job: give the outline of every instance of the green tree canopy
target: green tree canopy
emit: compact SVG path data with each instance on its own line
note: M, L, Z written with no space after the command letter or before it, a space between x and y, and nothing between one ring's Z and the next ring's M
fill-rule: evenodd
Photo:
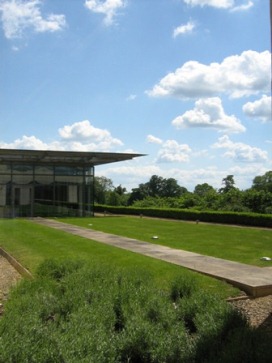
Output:
M234 176L232 175L227 175L224 179L223 177L222 184L225 186L219 189L219 193L227 193L232 190L236 189L234 185L235 185Z
M106 200L106 192L113 190L114 187L113 186L112 180L108 178L101 176L103 177L95 177L94 180L94 200L95 202L100 204L104 204Z
M269 171L264 174L265 175L260 176L256 176L253 180L253 184L252 187L253 189L261 191L261 190L269 192L272 192L272 171Z
M200 184L196 185L195 189L194 190L194 194L199 195L197 196L203 197L212 192L216 192L215 188L214 188L210 185L207 183L202 183L204 184Z

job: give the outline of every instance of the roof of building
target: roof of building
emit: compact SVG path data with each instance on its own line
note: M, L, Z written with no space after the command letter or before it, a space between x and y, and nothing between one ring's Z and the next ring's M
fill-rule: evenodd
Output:
M145 154L120 153L104 152L89 152L67 151L36 150L4 149L0 149L0 163L12 162L17 163L37 163L45 165L56 165L91 166L95 166L105 164L133 159L135 157L144 156Z

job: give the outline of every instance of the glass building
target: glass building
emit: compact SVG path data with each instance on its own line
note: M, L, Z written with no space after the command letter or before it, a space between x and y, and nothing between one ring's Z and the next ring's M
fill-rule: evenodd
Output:
M12 218L16 217L57 216L92 216L94 212L94 176L95 166L120 161L129 160L142 154L107 153L95 152L79 152L28 150L0 149L0 218L7 217Z

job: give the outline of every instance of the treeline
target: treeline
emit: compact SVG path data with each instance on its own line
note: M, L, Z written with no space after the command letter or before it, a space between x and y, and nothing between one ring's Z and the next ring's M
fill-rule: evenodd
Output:
M100 204L105 204L111 206L131 206L139 208L165 208L190 209L200 211L222 211L245 212L250 212L266 214L272 214L272 171L268 171L264 175L254 177L251 188L244 190L240 190L235 185L234 175L227 175L222 181L222 187L218 190L206 183L196 185L193 192L188 191L185 187L179 185L177 181L173 178L164 178L160 176L153 175L148 182L140 184L129 193L121 185L114 187L110 179L103 177L95 177L95 203Z

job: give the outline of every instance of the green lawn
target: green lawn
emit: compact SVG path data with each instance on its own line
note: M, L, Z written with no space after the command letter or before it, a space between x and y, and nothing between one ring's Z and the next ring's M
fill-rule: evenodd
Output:
M80 226L118 235L129 237L178 249L182 249L198 253L230 260L258 266L272 266L271 262L260 261L260 258L264 256L272 257L272 230L242 227L238 227L198 223L200 224L178 221L174 221L134 217L112 216L110 217L100 217L81 219L82 218L65 219L61 219L62 221ZM158 239L152 239L153 236L158 236Z
M202 288L218 294L223 298L236 295L240 292L227 284L205 276L168 263L109 246L83 238L74 236L64 232L55 230L44 226L37 225L30 221L22 219L0 219L0 246L10 253L27 268L34 273L40 263L49 258L66 259L81 259L100 264L104 263L114 268L115 266L124 269L128 274L137 268L152 274L159 287L166 287L179 273L188 276L194 276ZM119 223L119 232L125 232L120 230L127 223L133 223L133 219L121 218L117 219L115 224L113 219L107 221L112 225ZM78 219L77 222L85 225L106 222L106 218L97 218L93 219ZM149 220L151 226L153 221Z

